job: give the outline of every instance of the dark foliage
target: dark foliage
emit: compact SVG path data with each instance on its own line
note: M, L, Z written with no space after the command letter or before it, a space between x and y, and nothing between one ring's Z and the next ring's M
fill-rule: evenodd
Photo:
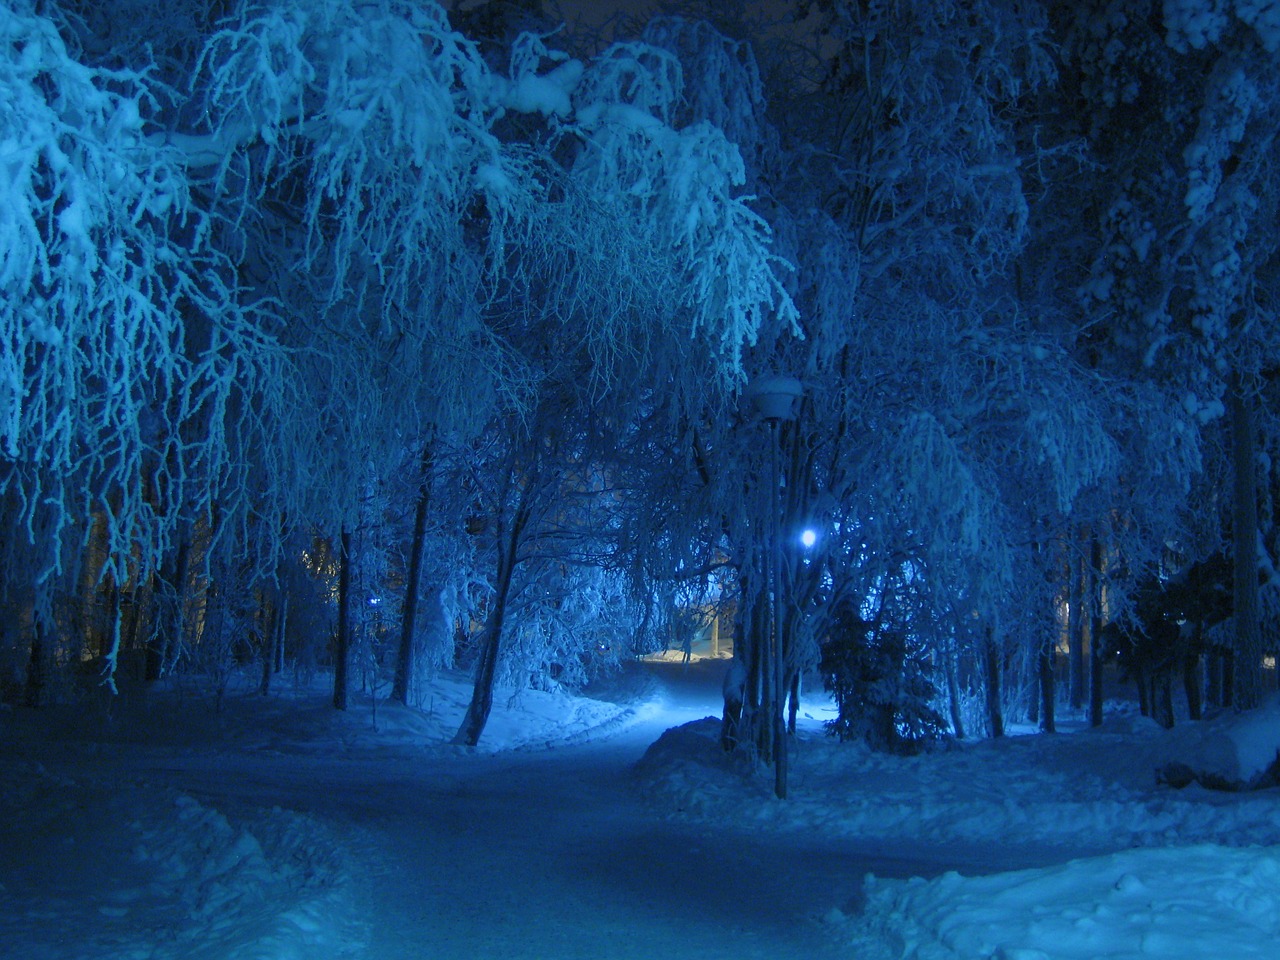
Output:
M937 694L928 657L903 631L864 620L856 611L846 610L835 618L831 632L823 645L820 666L825 688L834 696L839 713L836 719L827 723L828 732L845 741L857 738L876 750L902 754L918 753L926 744L946 736L947 723L931 705Z

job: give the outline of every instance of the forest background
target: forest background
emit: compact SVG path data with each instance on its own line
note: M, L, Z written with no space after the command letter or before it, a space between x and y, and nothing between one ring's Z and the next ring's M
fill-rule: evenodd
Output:
M676 646L715 616L735 625L725 742L782 767L784 704L794 711L799 677L819 669L842 701L840 733L899 750L944 732L1000 734L1011 709L1052 730L1059 691L1101 723L1104 660L1113 655L1139 684L1144 710L1172 724L1175 685L1193 718L1209 703L1254 707L1273 684L1280 599L1276 404L1280 91L1280 8L1257 0L1051 3L1002 0L667 5L652 19L584 23L543 2L494 2L447 11L428 0L326 0L262 2L3 0L0 118L0 695L27 704L115 694L120 677L198 676L214 693L251 663L266 694L279 670L333 671L333 706L345 710L352 683L412 705L436 669L472 669L476 687L458 742L480 738L498 682L575 688L625 655ZM751 400L764 382L799 390L786 415L762 420Z

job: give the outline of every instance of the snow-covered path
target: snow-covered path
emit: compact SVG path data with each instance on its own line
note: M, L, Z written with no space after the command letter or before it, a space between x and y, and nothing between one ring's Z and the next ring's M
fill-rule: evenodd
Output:
M768 775L745 776L716 744L717 687L723 663L637 665L656 678L632 705L530 692L499 698L486 752L448 746L465 698L465 679L439 677L422 709L363 704L340 715L308 684L265 698L243 689L221 713L178 689L113 700L109 714L87 706L0 716L0 956L34 960L394 960L568 958L956 960L1002 955L1051 960L1195 960L1210 955L1270 960L1280 955L1280 809L1275 788L1242 795L1159 786L1152 775L1163 759L1219 742L1230 717L1166 732L1137 719L1077 734L961 744L917 757L887 757L822 736L815 715L795 741L792 799L773 800Z
M419 712L380 710L377 734L364 714L338 718L323 704L244 697L201 729L205 705L158 702L101 724L73 714L64 730L50 714L26 717L0 744L13 754L0 847L0 955L46 958L157 960L447 960L451 958L736 958L848 958L837 929L822 919L833 907L854 913L867 871L882 877L931 876L981 859L919 846L870 845L862 839L754 828L730 815L713 824L665 815L642 799L633 765L665 729L716 713L723 662L667 663L638 666L658 679L656 691L626 712L570 704L571 725L547 726L522 748L477 753L444 746L438 730L424 738ZM492 746L521 742L512 719L496 717ZM532 697L516 711L527 720L540 706Z
M804 840L778 834L692 824L658 816L638 799L630 767L667 726L715 712L717 676L669 665L659 709L650 709L611 735L578 744L477 756L439 752L419 758L241 757L232 768L196 755L158 761L149 773L232 816L250 816L253 808L278 806L324 823L341 840L350 873L351 921L343 949L373 960L476 958L771 958L844 956L821 919L819 905L842 906L857 896L865 870L896 877L921 872L921 864L881 855L872 862L853 843L833 846L817 835Z

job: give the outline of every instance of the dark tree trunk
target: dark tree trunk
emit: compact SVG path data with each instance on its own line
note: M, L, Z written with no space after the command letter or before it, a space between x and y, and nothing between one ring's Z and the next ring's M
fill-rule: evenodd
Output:
M495 594L481 643L480 656L477 665L472 697L461 725L453 740L455 744L474 746L478 743L492 708L492 693L501 646L505 618L510 591L518 559L517 554L531 516L531 499L537 480L530 475L525 481L508 530L504 534L503 525L499 520Z
M277 634L274 651L273 673L280 673L284 668L286 660L286 641L288 634L290 596L287 590L283 590L280 599L280 609L277 621Z
M801 679L798 671L794 671L789 686L788 715L787 729L789 734L794 735L796 731L796 726L801 683Z
M764 763L772 763L772 715L769 697L772 664L769 655L770 642L767 597L744 576L740 580L742 587L743 606L735 630L735 657L742 660L745 676L742 699L735 728L736 746L754 750L757 759Z
M429 444L423 451L421 481L417 499L402 613L401 631L391 698L407 705L413 681L417 613L430 501L430 488L432 472L431 448Z
M282 617L283 591L278 591L267 612L265 628L263 633L262 668L259 693L264 696L269 696L271 681L277 656L276 647L279 637L279 628Z
M37 615L33 617L33 627L27 669L23 691L23 705L32 708L38 708L44 704L47 687L47 670L48 654L45 636L45 630L42 617Z
M996 642L993 629L988 627L983 651L986 683L986 691L989 725L992 738L1001 738L1005 734L1003 717L1001 672L1002 672L1001 654Z
M1069 588L1068 615L1069 679L1069 701L1072 709L1076 711L1083 709L1085 699L1085 619L1083 611L1086 594L1087 567L1083 558L1073 558L1068 564Z
M109 649L105 656L102 682L114 696L117 692L116 677L119 669L120 655L127 634L123 629L123 616L120 587L114 576L112 576L109 594L109 602L108 623L110 640Z
M1171 674L1165 669L1161 674L1153 694L1153 703L1157 710L1156 721L1168 730L1175 725L1175 719L1172 690L1173 686Z
M333 707L338 710L346 710L348 706L349 690L349 663L352 635L351 598L351 576L352 554L350 533L345 529L341 532L339 564L339 595L338 620L334 656L334 680Z
M954 734L957 739L965 739L966 734L963 721L961 697L954 653L948 652L944 654L945 672L945 678L947 683L950 715Z
M500 651L507 605L515 564L514 558L515 546L513 541L508 549L503 549L499 555L498 575L495 595L489 617L486 623L476 670L472 697L462 723L453 741L457 745L476 746L491 712L493 697L493 688Z
M1231 412L1232 463L1234 476L1232 525L1234 617L1236 677L1234 691L1239 706L1244 709L1256 708L1264 695L1262 633L1261 629L1258 575L1258 527L1256 453L1252 399L1245 396L1237 378L1231 393Z
M140 586L133 594L129 601L128 607L127 648L133 650L139 649L141 645L139 638L141 633L143 621L143 611L151 601L143 595L147 592ZM144 675L145 673L145 650L144 652Z
M1103 551L1100 539L1096 536L1091 539L1090 556L1090 580L1088 592L1089 635L1090 643L1090 725L1096 727L1103 723L1103 686L1104 644L1102 636L1102 613Z
M1183 656L1182 669L1184 690L1187 700L1189 717L1193 722L1202 719L1203 711L1199 662L1199 656L1193 653L1189 653Z
M150 683L164 677L174 647L180 643L185 629L185 606L190 544L188 537L183 536L169 559L155 577L154 595L152 603L156 613L145 655L144 679Z
M723 711L720 742L723 750L729 752L737 747L747 683L747 669L740 654L744 632L740 617L734 626L734 655L722 683Z
M1040 699L1040 730L1049 733L1055 732L1055 707L1054 640L1050 638L1043 643L1038 659Z
M1215 646L1211 646L1206 649L1205 662L1205 699L1208 706L1217 708L1223 706L1223 664L1219 651Z

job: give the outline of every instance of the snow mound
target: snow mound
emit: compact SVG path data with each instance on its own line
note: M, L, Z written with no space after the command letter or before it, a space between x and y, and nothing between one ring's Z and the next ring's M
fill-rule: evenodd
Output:
M867 960L1097 960L1148 960L1152 958L1229 957L1233 960L1271 959L1280 954L1280 859L1274 849L1203 846L1125 851L1108 856L1073 860L1058 866L968 878L953 872L928 880L885 881L869 876L865 882L866 904L861 918L848 923L848 932L857 948L854 955ZM843 927L846 919L836 910L826 919Z
M36 960L105 956L130 960L284 960L339 957L359 936L344 907L345 875L332 841L317 823L277 809L240 824L186 795L141 783L105 785L91 780L53 776L36 764L17 764L0 791L0 876L0 955Z
M1256 709L1238 714L1225 714L1201 726L1189 728L1194 733L1187 737L1184 747L1160 771L1161 779L1175 786L1184 786L1194 781L1215 789L1248 790L1275 785L1280 779L1280 695L1276 695Z
M736 793L752 783L742 762L722 750L719 743L720 721L712 716L668 729L647 750L635 767L636 774L654 797L660 793L651 789L654 783L663 783L659 801L669 812L689 814L705 818L712 816L717 798Z
M1192 724L1177 732L1137 724L1129 732L1089 731L1066 735L1014 737L965 744L908 758L875 753L856 743L840 743L819 733L799 732L791 744L788 800L779 802L772 795L772 771L762 767L744 777L718 747L718 724L703 720L677 728L654 745L637 769L645 799L660 812L714 822L741 819L794 831L900 843L967 844L1071 850L1075 855L1174 843L1280 844L1280 815L1273 790L1229 795L1202 790L1177 791L1157 785L1155 772L1197 734Z

